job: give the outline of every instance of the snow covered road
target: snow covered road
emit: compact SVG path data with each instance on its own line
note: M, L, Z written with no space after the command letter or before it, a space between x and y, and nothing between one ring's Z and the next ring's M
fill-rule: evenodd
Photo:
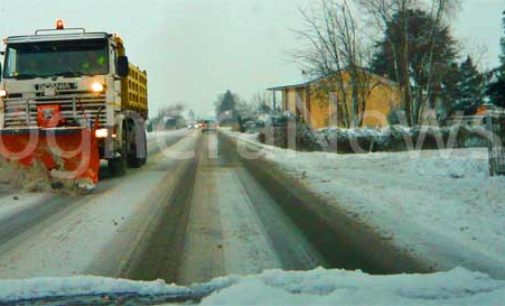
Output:
M359 213L359 219L373 225L379 221L378 236L350 218L330 211L312 213L313 200L291 195L303 185L281 185L260 173L266 164L244 159L227 137L216 133L205 134L188 130L151 135L148 140L149 162L145 169L130 170L124 178L108 178L105 168L102 182L91 196L83 196L43 193L6 193L0 197L0 278L23 278L39 276L64 276L86 274L147 280L160 278L185 284L208 281L217 276L258 273L273 268L305 270L319 266L360 269L374 273L419 272L438 268L452 268L456 259L459 264L474 263L489 270L503 259L489 250L477 249L478 241L471 240L475 246L455 255L461 247L461 239L451 240L434 225L428 227L410 218L409 227L402 226L395 217L401 214L403 218L424 213L421 208L401 206L399 194L407 194L411 200L443 193L447 187L431 186L427 180L414 180L410 175L384 177L380 171L365 170L357 163L348 158L345 166L337 161L338 168L324 162L316 153L309 158L289 158L286 152L277 152L276 158L282 160L288 175L299 175L290 165L304 170L310 180L315 173L310 169L321 169L314 178L318 183L302 178L308 188L326 194L328 200L347 199L348 211ZM437 246L437 265L430 268L423 267L387 245L392 241L399 245L399 249L426 254ZM445 200L456 217L464 218L456 203ZM388 160L374 159L374 169L389 166ZM332 170L344 174L334 185L331 176ZM442 175L438 180L450 183L451 179ZM372 206L367 201L371 196L377 204ZM457 233L465 238L466 231L462 230ZM448 218L439 214L432 218ZM417 173L425 168L416 166ZM486 232L488 237L494 237L492 232ZM298 203L293 211L293 203Z
M93 194L85 196L44 193L24 193L6 189L0 195L0 288L8 294L0 297L0 303L15 297L28 298L34 295L45 299L47 292L68 292L73 302L77 293L89 294L90 301L99 298L94 294L109 288L120 296L129 288L137 288L143 300L142 293L168 295L178 292L188 299L195 293L203 303L278 303L346 302L340 288L353 291L353 303L376 302L376 294L385 298L377 302L422 303L438 305L440 301L477 301L482 298L491 303L503 296L503 284L459 268L446 274L378 277L356 272L314 270L310 272L282 272L274 270L305 271L322 266L327 268L360 269L371 274L389 274L423 272L444 268L442 257L464 264L475 264L492 269L497 262L490 260L476 262L486 254L499 262L501 258L488 250L466 247L459 257L454 255L461 240L450 241L439 233L441 223L431 227L414 223L409 216L414 213L397 202L386 202L393 195L429 188L433 197L444 192L445 188L433 186L426 180L419 182L408 177L384 180L379 169L393 171L386 157L369 163L369 167L379 170L363 172L359 163L348 158L345 164L325 161L317 155L292 157L292 152L282 151L267 160L247 159L261 146L247 139L245 148L230 135L187 130L153 135L148 139L149 163L144 169L130 170L124 178L108 178L106 171L101 183ZM88 275L149 281L159 279L180 285L202 284L191 288L167 286L163 282L137 283L81 276ZM359 200L356 188L364 190L359 201L348 207L324 206L331 199ZM418 252L430 249L440 266L429 268L430 260L418 261ZM435 285L422 285L432 280L453 286L439 293ZM335 171L348 174L334 186L329 175ZM399 214L412 225L406 228L394 217ZM364 203L371 195L377 195L377 206ZM378 220L399 231L392 236ZM388 216L389 206L405 209ZM462 180L468 173L460 171L452 175ZM454 214L462 219L465 215L454 208ZM489 188L485 196L494 196L494 188ZM410 282L411 290L401 286L404 281ZM440 181L449 180L440 169ZM402 240L411 237L410 244L399 244ZM313 169L320 169L319 176L313 176ZM313 197L314 190L326 196ZM387 188L386 183L397 186L394 190ZM463 180L469 190L473 183ZM496 202L490 209L500 210ZM398 157L397 164L407 162ZM419 216L423 210L414 207ZM418 164L415 171L425 169ZM405 245L414 250L405 252ZM404 163L402 171L409 172ZM433 217L448 218L440 214Z
M136 243L141 237L142 229L146 226L141 217L149 217L155 209L156 201L152 200L156 194L149 191L165 190L166 178L168 170L183 166L165 156L171 145L178 146L180 150L195 141L196 135L189 136L187 131L162 134L149 139L149 163L145 169L130 170L125 177L117 179L108 179L105 169L103 180L91 196L75 196L46 193L37 194L17 193L6 195L0 199L0 278L24 278L36 276L61 276L95 272L101 275L115 276L122 267L130 247L127 243ZM112 244L123 240L123 246L113 249ZM164 149L160 146L154 146L155 142L163 143L168 148Z
M102 175L103 179L93 194L85 196L42 193L25 193L5 194L0 200L0 279L22 279L36 277L61 277L81 274L149 280L160 278L184 284L209 281L215 277L236 274L246 275L276 268L285 269L308 270L324 264L324 260L297 226L287 217L261 183L251 176L241 163L236 152L215 133L202 134L198 131L186 131L151 136L148 141L149 159L147 167L131 171L123 178L109 178L105 168Z
M297 230L296 226L277 208L275 202L264 189L260 186L222 142L216 134L209 134L204 138L203 147L199 152L199 163L189 217L187 235L182 256L180 282L187 284L196 281L200 282L207 281L217 276L236 274L245 275L259 273L265 270L277 268L287 268L281 257L283 252L289 254L292 260L297 260L296 269L307 269L316 267L322 262L317 253ZM275 241L283 238L284 249L280 251ZM209 272L202 275L201 271Z
M186 174L188 180L181 189L185 189L176 196L165 213L164 222L153 231L143 250L143 254L136 257L144 259L126 276L137 279L155 279L160 278L180 284L188 284L208 281L216 277L234 274L248 275L275 268L304 270L316 267L322 263L322 259L292 221L285 216L268 193L248 172L237 158L236 152L215 133L203 134L197 145L196 165L194 169ZM164 258L163 262L169 264L159 264L160 258Z

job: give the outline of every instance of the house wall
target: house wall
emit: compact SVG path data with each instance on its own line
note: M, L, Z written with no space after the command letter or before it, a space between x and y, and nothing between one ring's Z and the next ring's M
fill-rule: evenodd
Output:
M344 121L342 110L337 111L337 103L347 102L350 111L352 98L343 99L343 94L337 90L331 90L328 88L335 88L335 80L327 79L313 83L306 87L296 87L288 88L283 90L283 110L304 117L306 122L310 123L312 127L318 129L333 126L337 126L341 127L345 126ZM400 104L400 92L398 87L381 78L374 76L370 83L375 85L368 98L366 105L365 117L363 121L363 126L370 127L383 127L388 126L388 122L387 117L392 110ZM297 112L297 98L301 99L301 104ZM350 76L344 75L344 80L348 80ZM333 93L327 93L333 91Z
M327 93L328 88L336 88L335 84L326 84L316 83L311 86L311 102L312 110L311 114L312 122L314 128L323 128L331 126L345 127L344 116L341 103L346 100L349 112L352 107L352 94L349 89L348 98L344 99L343 93L337 89L332 93ZM378 77L373 77L369 83L374 86L366 102L365 116L363 122L363 127L385 127L389 125L387 117L393 109L399 105L400 101L400 93L399 88ZM344 80L349 79L349 76L344 76ZM329 82L327 80L322 82Z
M283 111L288 111L299 116L303 117L305 121L309 122L310 118L308 114L309 114L308 96L307 87L294 87L283 90L283 95L285 102L283 107Z
M363 123L363 126L370 127L385 127L389 125L387 117L391 112L392 110L400 105L400 92L398 87L384 84L374 88L370 96L367 101L365 116Z
M296 114L296 104L297 92L295 88L289 88L291 89L287 89L286 93L287 99L287 110L292 113L295 114Z
M304 120L316 128L323 127L328 125L327 118L325 120L325 115L328 111L328 106L318 100L312 101L313 97L313 93L309 95L309 91L313 91L311 87L307 86L308 87L296 87L283 89L282 93L283 99L283 105L282 110L295 114L304 118ZM299 106L297 111L297 102Z
M282 112L289 111L288 106L288 92L287 90L283 90L282 93Z
M310 118L311 126L317 129L321 128L328 127L330 122L330 110L329 95L323 92L316 86L310 85L310 109L311 107Z

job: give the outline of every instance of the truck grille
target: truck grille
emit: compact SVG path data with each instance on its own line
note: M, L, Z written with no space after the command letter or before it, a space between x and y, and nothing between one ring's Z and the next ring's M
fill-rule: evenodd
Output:
M93 122L100 111L99 120L100 127L106 126L106 114L105 109L106 103L106 99L104 94L99 95L95 94L84 94L82 95L68 95L46 96L38 96L32 99L14 98L9 98L4 100L5 107L4 112L5 128L33 127L38 125L37 120L37 107L41 105L60 105L61 109L61 114L66 121L78 123L83 119L87 119Z

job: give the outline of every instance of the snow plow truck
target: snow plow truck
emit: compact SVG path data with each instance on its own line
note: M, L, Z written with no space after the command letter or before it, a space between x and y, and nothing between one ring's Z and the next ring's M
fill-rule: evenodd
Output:
M9 37L4 40L6 50L2 52L4 59L0 87L0 153L3 161L22 170L38 165L43 169L52 186L75 187L81 190L92 191L98 183L101 160L107 160L110 176L123 176L128 167L138 168L144 166L147 157L145 125L148 115L147 73L129 63L122 40L118 35L101 32L89 32L81 28L65 28L62 20L58 20L55 29L37 30L34 35Z

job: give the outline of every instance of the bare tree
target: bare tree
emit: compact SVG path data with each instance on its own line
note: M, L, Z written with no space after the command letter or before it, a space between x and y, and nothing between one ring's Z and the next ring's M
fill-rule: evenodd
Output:
M263 91L259 91L254 94L251 100L252 105L261 113L270 113L274 110L268 105L268 101L270 101L268 93Z
M392 51L394 60L393 61L396 79L399 80L402 92L401 101L402 107L405 113L408 125L416 125L421 123L423 113L426 105L432 104L431 98L433 90L433 75L434 71L433 60L436 30L456 12L460 6L460 0L355 0L364 10L371 19L372 24L379 30L384 33L390 25L394 23L398 17L401 24L401 35L398 41L389 40L388 43ZM409 56L409 37L410 33L409 24L409 12L415 8L420 8L428 12L432 22L428 35L416 38L425 40L429 46L429 52L422 58L421 63L411 63ZM426 81L421 84L413 84L413 73L421 74Z
M320 6L315 10L308 12L300 10L306 24L306 29L298 32L308 45L302 50L297 50L295 57L301 64L304 70L310 75L321 78L318 92L328 95L334 94L337 111L345 127L357 127L362 125L366 102L373 88L371 75L362 68L366 66L370 55L370 49L365 44L360 34L356 20L347 0L321 0Z

